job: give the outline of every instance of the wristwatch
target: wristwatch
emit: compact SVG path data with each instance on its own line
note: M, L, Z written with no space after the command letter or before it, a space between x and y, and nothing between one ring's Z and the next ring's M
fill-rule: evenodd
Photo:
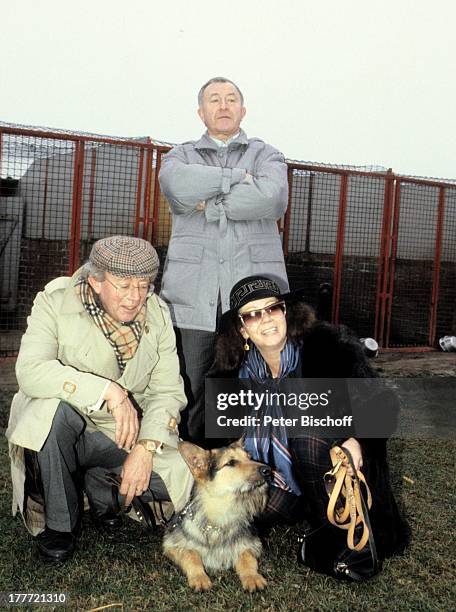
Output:
M142 446L148 451L152 453L162 454L163 444L162 442L157 443L156 441L147 439L142 439L137 441L137 445L141 445Z

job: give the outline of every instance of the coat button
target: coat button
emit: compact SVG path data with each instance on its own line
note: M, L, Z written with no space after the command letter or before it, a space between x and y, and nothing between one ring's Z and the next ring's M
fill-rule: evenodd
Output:
M73 394L76 390L76 384L73 384L75 383L69 381L65 381L63 384L63 391L69 394Z
M220 264L223 264L225 260L222 258L220 258L219 261Z
M212 300L209 302L210 306L214 306L215 305L215 301Z

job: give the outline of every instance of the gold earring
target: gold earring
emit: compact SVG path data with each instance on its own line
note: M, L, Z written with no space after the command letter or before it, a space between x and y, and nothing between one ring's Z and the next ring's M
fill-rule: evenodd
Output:
M244 347L244 351L246 351L246 352L250 350L250 347L246 339L243 349Z

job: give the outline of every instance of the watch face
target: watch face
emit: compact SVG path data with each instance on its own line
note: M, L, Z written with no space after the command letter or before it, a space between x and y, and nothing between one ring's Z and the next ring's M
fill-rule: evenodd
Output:
M157 446L155 442L151 440L138 440L137 444L142 446L147 450L151 452L155 452L157 450Z

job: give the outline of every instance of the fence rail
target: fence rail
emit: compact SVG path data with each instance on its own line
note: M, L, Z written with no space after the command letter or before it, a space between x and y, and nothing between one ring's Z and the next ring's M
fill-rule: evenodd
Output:
M384 348L426 350L436 346L436 341L442 334L455 333L456 275L456 183L397 175L391 172L375 172L305 163L288 162L289 204L286 214L279 224L291 287L305 287L309 302L315 306L320 317L350 326L361 336L374 336ZM166 200L160 190L158 178L162 157L170 148L149 142L0 126L0 354L15 354L35 294L53 277L73 273L87 257L94 240L117 233L143 237L154 244L164 259L171 231L171 218Z

